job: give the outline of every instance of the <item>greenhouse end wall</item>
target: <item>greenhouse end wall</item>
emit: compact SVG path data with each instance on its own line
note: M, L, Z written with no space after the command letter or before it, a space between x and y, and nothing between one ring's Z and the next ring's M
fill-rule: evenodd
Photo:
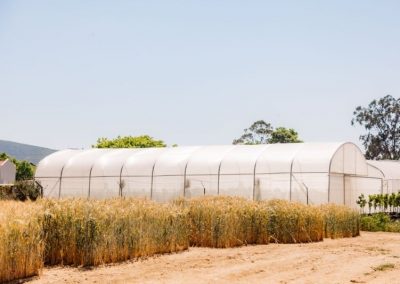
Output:
M44 196L53 198L74 197L101 199L121 196L128 197L140 197L165 202L181 197L189 198L207 195L225 195L238 196L254 200L283 199L311 204L334 203L355 206L356 195L365 190L378 193L383 185L378 176L374 182L369 177L368 166L359 148L351 143L297 143L292 144L205 146L177 147L171 148L65 150L57 152L47 157L39 163L35 177L42 185Z

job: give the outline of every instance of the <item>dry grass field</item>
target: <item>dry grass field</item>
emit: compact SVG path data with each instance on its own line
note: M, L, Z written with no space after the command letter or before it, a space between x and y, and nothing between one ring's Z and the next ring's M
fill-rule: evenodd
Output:
M208 248L191 248L187 251L176 254L163 255L140 260L102 266L92 269L61 267L45 268L40 278L35 278L28 282L33 284L54 283L378 283L400 283L400 234L392 233L378 233L362 232L361 237L341 239L326 239L322 242L302 244L277 244L246 246L237 248L216 249Z
M0 282L40 275L43 266L60 265L78 267L91 267L186 250L191 247L228 248L250 245L284 244L321 242L324 238L343 238L359 236L360 218L358 213L344 206L332 205L314 206L280 200L255 202L240 198L230 197L208 197L188 200L181 199L169 204L160 204L149 201L136 199L91 200L75 199L54 200L44 199L34 202L0 201Z

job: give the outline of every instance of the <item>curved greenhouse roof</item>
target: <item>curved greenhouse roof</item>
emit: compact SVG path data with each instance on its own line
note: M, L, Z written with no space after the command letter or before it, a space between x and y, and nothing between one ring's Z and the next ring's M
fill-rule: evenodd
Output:
M43 159L38 165L35 177L43 186L43 195L49 197L76 197L103 198L123 196L143 197L163 202L180 197L191 197L205 195L234 195L256 200L278 198L316 204L330 202L345 204L353 204L355 200L351 192L355 192L360 181L368 176L368 166L359 148L351 143L298 143L292 144L205 146L197 146L166 148L66 150L57 152Z
M381 160L377 161L373 160L369 160L368 162L367 160L368 165L374 167L380 171L383 175L383 193L391 193L396 192L394 193L400 192L400 162L396 160L397 161L391 160Z

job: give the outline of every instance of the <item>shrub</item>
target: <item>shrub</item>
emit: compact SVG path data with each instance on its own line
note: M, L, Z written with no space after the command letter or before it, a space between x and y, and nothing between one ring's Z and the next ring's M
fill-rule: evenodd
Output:
M0 199L7 200L17 200L22 201L31 200L35 201L39 197L41 196L41 188L35 181L31 180L26 180L24 181L18 181L13 185L0 185Z
M398 221L392 221L390 217L387 214L383 213L377 213L375 214L369 215L365 215L361 217L361 229L365 231L372 231L374 232L379 231L396 232L400 232L400 222Z

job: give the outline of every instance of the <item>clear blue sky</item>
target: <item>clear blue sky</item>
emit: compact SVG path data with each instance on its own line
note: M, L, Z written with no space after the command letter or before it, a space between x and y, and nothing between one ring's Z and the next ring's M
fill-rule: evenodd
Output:
M357 105L366 105L373 99L389 94L398 97L400 92L400 1L149 1L32 1L0 0L0 100L1 110L0 139L9 140L55 148L88 147L99 137L147 134L164 140L169 144L189 145L202 144L228 144L255 120L263 119L275 125L295 128L304 141L356 141L363 130L350 126L352 112Z

